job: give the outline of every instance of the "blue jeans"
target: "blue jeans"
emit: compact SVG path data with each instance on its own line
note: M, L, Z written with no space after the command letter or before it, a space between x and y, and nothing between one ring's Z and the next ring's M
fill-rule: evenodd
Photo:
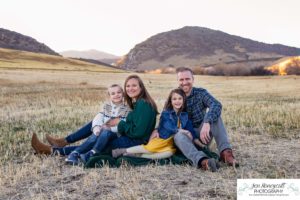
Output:
M92 121L86 124L75 132L72 133L65 138L65 139L69 144L79 141L88 137L93 133L91 129L92 129Z
M65 139L69 144L74 143L81 140L86 138L93 134L91 128L92 130L92 121L90 121L82 127L76 131L67 136ZM61 155L68 155L78 147L79 146L68 146L66 147L61 148L57 147L53 147L53 151L54 153L58 153Z
M144 141L139 139L134 139L126 136L123 136L119 137L113 140L109 143L109 147L112 149L121 148L127 148L143 144L146 144L147 142L148 141Z
M85 141L80 145L78 146L70 146L59 148L53 148L54 152L58 152L61 155L68 155L72 152L76 152L75 151L80 154L83 154L93 149L96 153L102 152L105 148L109 142L117 138L117 134L111 131L107 130L102 130L99 136L97 136L94 134L93 134Z
M98 138L96 144L92 147L89 149L93 148L96 152L100 152L104 150L106 148L110 149L123 148L127 148L138 145L145 144L148 142L139 139L135 139L125 136L117 137L117 135L113 136L113 134L108 133L102 134L105 133L104 132L99 135L101 136L103 134L103 136ZM92 126L92 121L91 121L75 132L67 136L65 139L68 143L73 143L85 138L90 137L88 136L94 135L91 130ZM68 155L72 152L76 150L78 148L80 148L81 144L80 146L69 146L60 148L58 147L53 147L53 152L57 152L61 155ZM83 143L88 142L89 139ZM91 147L89 145L88 143L87 147ZM78 149L81 151L83 149ZM112 133L114 132L108 131Z

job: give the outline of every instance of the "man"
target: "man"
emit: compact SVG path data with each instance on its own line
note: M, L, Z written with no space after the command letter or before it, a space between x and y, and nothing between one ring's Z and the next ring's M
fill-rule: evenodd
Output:
M210 94L205 89L193 87L194 81L193 71L190 69L185 67L177 68L177 78L179 86L185 93L187 97L187 110L192 121L193 122L193 126L198 134L201 142L206 145L210 143L214 137L220 154L220 159L224 162L231 166L239 166L233 155L232 151L231 146L228 139L227 133L221 118L222 104L218 101ZM192 141L185 135L179 132L175 135L174 140L176 145L182 152L186 157L192 161L194 165L207 170L210 166L209 160L205 153L197 149Z

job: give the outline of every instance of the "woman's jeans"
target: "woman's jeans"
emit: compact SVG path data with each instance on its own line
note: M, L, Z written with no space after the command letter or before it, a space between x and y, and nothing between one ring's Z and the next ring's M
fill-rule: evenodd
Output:
M89 137L86 141L79 146L69 146L60 148L54 147L53 146L53 151L54 153L58 153L61 155L68 155L72 152L75 151L81 154L86 152L92 149L99 153L103 151L103 150L107 148L111 149L122 148L126 148L147 143L147 141L144 141L139 139L135 139L125 136L117 137L117 134L108 130L105 130L101 132L99 136L94 135L91 130L92 126L92 122L89 122L81 128L75 132L69 135L65 138L68 143L73 143L85 138Z

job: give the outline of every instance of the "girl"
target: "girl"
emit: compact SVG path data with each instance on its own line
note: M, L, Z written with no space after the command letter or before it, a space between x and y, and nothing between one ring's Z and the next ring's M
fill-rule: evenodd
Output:
M180 131L188 136L193 141L196 137L195 132L192 125L191 121L188 119L188 115L186 111L186 96L182 89L173 89L170 93L164 107L164 110L161 115L158 130L159 135L154 137L149 141L147 145L141 145L125 149L125 148L116 149L112 151L113 157L117 157L121 155L125 155L136 156L140 154L139 156L143 158L156 159L166 158L170 157L174 154L176 150L174 146L173 138L174 134Z

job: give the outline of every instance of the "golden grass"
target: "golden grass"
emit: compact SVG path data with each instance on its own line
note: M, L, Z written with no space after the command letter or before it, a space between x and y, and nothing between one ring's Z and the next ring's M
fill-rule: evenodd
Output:
M100 65L98 65L86 62L73 59L56 56L45 54L35 53L23 51L7 49L0 48L0 68L11 69L32 69L47 70L80 71L108 72L112 72L116 73L121 72L125 72L122 70L116 69Z
M80 127L95 115L106 97L106 87L114 82L122 85L128 74L124 73L102 73L81 71L23 70L16 70L0 69L0 199L140 199L236 199L236 178L300 178L300 159L297 153L300 149L299 139L300 135L300 77L295 76L275 77L220 77L196 76L194 85L205 87L223 103L223 119L227 127L233 148L242 166L235 171L229 167L223 166L218 173L207 172L188 166L158 166L152 165L133 168L125 165L120 168L110 168L106 166L100 169L84 169L80 166L76 167L66 166L62 157L36 157L31 149L30 142L32 132L36 132L42 139L47 132L59 136L64 136ZM170 90L177 86L175 75L160 75L140 74L149 91L156 101L160 111ZM215 143L211 147L215 151Z

